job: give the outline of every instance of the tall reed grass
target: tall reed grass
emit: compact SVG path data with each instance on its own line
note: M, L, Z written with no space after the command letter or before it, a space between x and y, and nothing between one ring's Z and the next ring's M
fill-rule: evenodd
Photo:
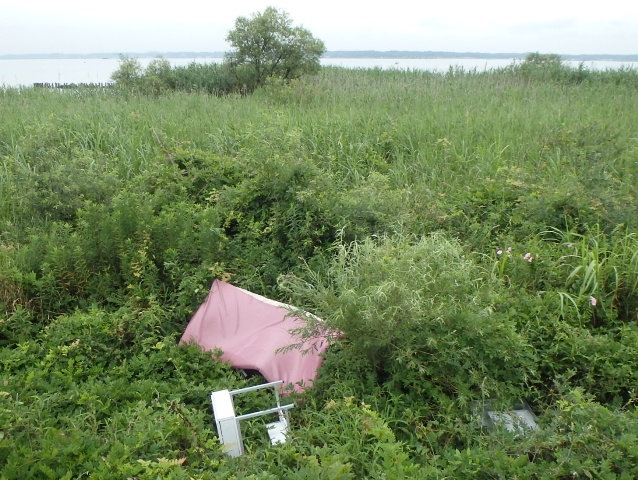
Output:
M7 378L0 394L0 468L8 478L79 478L89 471L106 478L189 477L330 478L497 478L636 477L636 423L638 271L637 72L526 71L513 67L489 72L451 70L442 74L410 70L324 68L317 76L287 84L272 82L251 95L220 96L199 91L167 91L0 89L0 253L0 357ZM319 309L325 324L345 333L326 360L318 389L310 390L293 415L293 439L276 449L253 441L245 459L227 460L208 426L207 389L246 383L209 354L176 346L183 326L206 293L213 276L299 306ZM542 416L543 429L528 436L480 429L470 411L471 402L493 394L509 399L525 396Z

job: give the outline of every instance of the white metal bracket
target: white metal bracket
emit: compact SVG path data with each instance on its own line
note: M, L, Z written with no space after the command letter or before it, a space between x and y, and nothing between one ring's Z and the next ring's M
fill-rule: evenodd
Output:
M267 431L272 444L284 443L288 432L289 419L287 410L294 408L294 404L281 405L279 392L277 387L283 384L283 380L231 391L225 390L211 392L211 400L219 439L221 444L225 446L227 452L230 456L235 457L242 455L244 451L240 421L245 419L277 413L279 417L278 421L267 424ZM273 388L276 406L266 410L239 415L235 415L233 397L238 394L258 390L265 388Z

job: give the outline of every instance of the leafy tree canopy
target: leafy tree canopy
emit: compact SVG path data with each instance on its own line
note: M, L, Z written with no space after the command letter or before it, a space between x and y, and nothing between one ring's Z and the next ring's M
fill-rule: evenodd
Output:
M119 85L129 87L139 82L139 81L143 74L143 69L138 59L120 55L119 63L120 62L119 68L111 75L111 80L115 82Z
M229 32L226 39L234 50L226 54L226 62L240 74L246 77L246 82L256 86L261 85L270 77L292 80L307 74L316 73L320 67L320 59L326 50L323 41L316 38L306 29L300 26L293 26L292 21L288 14L273 7L268 7L261 13L255 13L250 18L244 17L237 18L234 29Z
M553 67L560 66L562 62L561 56L557 54L542 54L538 52L528 54L525 58L525 63L538 66L551 66Z

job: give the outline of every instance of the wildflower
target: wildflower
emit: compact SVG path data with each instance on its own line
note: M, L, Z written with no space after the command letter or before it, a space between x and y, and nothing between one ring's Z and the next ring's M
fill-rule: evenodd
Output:
M527 252L523 257L523 259L530 263L533 261L533 257L531 253L529 252Z
M512 247L508 247L506 250L506 253L509 255L511 253L512 249Z
M499 248L496 252L496 254L500 256L501 254L502 256L503 251L500 249Z
M596 307L597 303L597 299L593 296L590 296L589 298L590 304L594 307Z

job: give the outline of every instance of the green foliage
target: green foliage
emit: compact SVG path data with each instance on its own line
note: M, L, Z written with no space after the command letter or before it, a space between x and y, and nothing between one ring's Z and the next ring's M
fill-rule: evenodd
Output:
M541 429L525 438L496 435L487 437L483 447L493 452L506 448L510 453L508 463L501 455L491 455L489 460L485 454L485 463L474 465L486 473L490 471L511 478L517 475L521 478L540 478L549 476L556 478L633 478L638 472L635 461L637 453L635 446L636 418L635 411L625 411L613 412L594 402L580 390L576 389L560 395L556 402L556 408L546 412Z
M131 60L122 79L132 87L78 93L25 89L0 92L0 268L0 470L6 478L362 478L636 478L637 267L636 221L638 76L630 69L600 72L530 61L528 77L519 66L485 73L322 69L312 78L270 79L251 96L233 95L253 78L250 64L232 73L226 64L172 68L159 58L142 71ZM213 354L176 344L182 330L216 277L313 311L325 320L314 327L338 332L315 386L297 398L288 443L270 447L260 419L246 423L246 456L231 460L222 453L211 422L209 391L260 382L241 378ZM539 417L540 430L524 436L503 429L483 430L472 416L472 400L490 397L505 408L513 399L526 398ZM265 399L256 396L239 407L261 409Z
M111 80L115 82L116 84L125 88L132 88L138 86L143 75L143 69L139 61L135 58L131 58L121 55L120 58L120 64L118 68L111 76Z
M316 74L320 68L320 58L325 52L325 44L317 39L305 28L292 25L292 21L286 12L280 11L273 7L268 7L264 12L254 14L251 18L239 17L236 21L234 29L229 32L226 40L231 44L233 50L226 54L224 63L204 65L193 63L185 67L172 67L167 60L160 58L154 59L144 69L137 59L120 56L120 67L110 76L117 86L126 92L132 91L154 96L163 94L170 90L196 91L219 95L231 93L247 94L271 80L289 82L309 74Z
M407 478L414 474L419 468L409 460L407 447L396 440L395 435L378 413L363 402L356 402L352 396L342 399L329 401L322 409L315 412L307 412L304 416L304 424L299 430L300 441L294 445L298 451L309 447L310 453L318 447L326 445L320 457L327 456L339 458L348 467L348 473L352 472L352 478Z
M174 83L173 88L179 91L196 92L200 92L217 95L235 92L239 87L234 81L231 72L225 65L216 63L206 64L202 64L194 62L186 66L177 66L173 68L171 75Z
M635 322L635 280L636 276L634 235L620 229L608 237L597 230L581 235L568 231L552 230L545 233L543 241L528 244L523 248L499 246L493 255L495 275L504 280L512 292L498 307L503 311L510 311L535 349L544 353L538 364L539 390L550 391L557 377L564 377L568 385L581 388L602 403L625 402L632 398L636 377L634 373L638 360L630 347L638 331Z
M237 18L234 29L229 32L226 39L234 50L226 54L226 61L236 74L238 84L245 84L249 90L262 85L270 78L279 78L285 80L292 80L307 74L318 73L320 66L320 58L325 52L325 45L321 40L314 38L308 30L302 27L294 27L288 14L273 7L268 7L263 12L253 14L250 18L244 17Z
M532 65L539 68L554 68L561 65L562 61L560 55L554 54L540 54L539 52L535 52L529 54L525 57L524 64L528 65Z
M150 95L158 95L166 92L169 88L173 88L172 68L169 62L161 57L153 60L144 69L141 65L138 59L121 56L119 68L111 76L117 87L127 92L133 91Z
M58 318L47 327L39 338L24 339L20 344L2 350L1 359L5 373L0 414L4 427L0 442L3 454L0 458L4 478L62 478L66 475L76 476L84 472L106 477L139 475L151 468L179 468L186 463L193 470L212 467L224 457L212 431L206 404L208 390L217 382L225 388L237 382L236 376L227 366L195 348L180 347L175 342L174 328L164 312L154 306L144 311L125 307L110 315L96 310ZM38 356L38 362L30 362L31 356Z
M152 94L157 95L165 92L172 87L174 82L172 78L172 68L169 62L166 59L158 58L151 61L144 70L143 79L143 90Z
M635 69L630 67L617 70L598 71L593 69L588 69L582 61L575 69L565 64L558 54L541 54L536 52L528 54L522 63L511 65L510 70L517 73L526 83L538 81L542 82L551 81L566 84L595 83L611 83L619 85L626 84L632 84L635 88L636 84Z
M249 462L242 461L234 463L226 474L239 473L238 478L256 478L249 476L261 474L266 471L273 472L277 478L312 479L334 479L385 478L400 479L418 475L419 466L409 459L409 449L395 438L394 434L382 417L367 404L356 401L353 396L329 401L321 406L294 410L295 433L288 443L273 449L265 445L246 445L248 450L256 449L248 452Z
M368 240L337 248L333 264L322 277L308 272L311 277L308 281L288 276L282 283L298 296L294 301L306 304L321 317L327 319L312 326L306 334L311 338L324 329L343 334L342 348L336 355L340 355L340 374L355 379L365 386L370 383L355 375L376 375L376 382L404 395L413 403L412 408L438 408L456 396L463 405L471 399L516 394L534 374L534 352L517 332L512 319L493 311L499 285L487 283L479 267L466 257L460 246L440 235L433 235L414 241L397 236L379 241ZM363 361L367 374L358 368ZM330 383L331 374L326 372L326 382Z
M560 56L556 54L550 54L530 53L522 63L518 66L523 78L527 81L545 81L550 80L557 81L561 81L571 74L571 69L563 65Z

